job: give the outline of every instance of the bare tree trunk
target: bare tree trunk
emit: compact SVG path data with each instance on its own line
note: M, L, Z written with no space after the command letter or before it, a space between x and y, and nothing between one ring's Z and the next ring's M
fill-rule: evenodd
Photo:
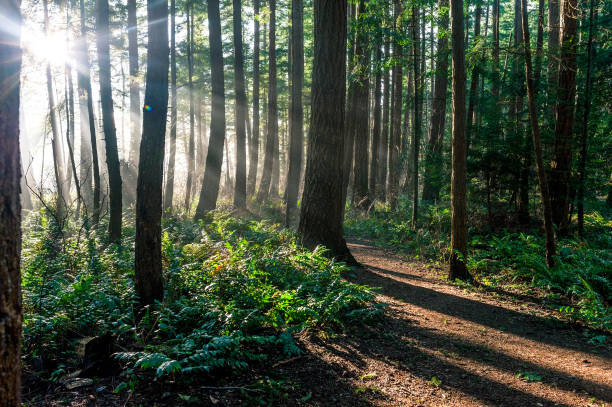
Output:
M381 145L381 111L382 83L382 70L384 69L382 65L382 39L380 36L375 39L375 58L374 65L376 72L374 80L374 97L373 120L373 124L371 142L371 157L369 175L369 197L373 202L379 195L377 192L377 185L379 178L378 171L380 164L380 154L379 149Z
M314 57L312 81L312 110L305 181L299 228L302 245L312 248L322 245L328 248L330 255L339 259L354 262L343 237L343 208L342 195L343 173L343 156L346 78L346 16L347 0L314 0Z
M176 60L176 23L175 19L176 11L176 4L175 0L171 0L170 5L171 14L170 43L170 66L171 76L170 117L170 140L168 166L163 209L168 210L172 208L174 188L176 150L177 126L177 83Z
M285 223L289 227L292 215L296 208L301 174L303 150L303 109L302 98L304 74L304 45L303 14L303 2L300 0L292 0L291 17L291 103L290 107L289 164L286 187L286 200Z
M218 195L225 140L225 101L221 26L219 6L219 0L209 0L208 5L209 33L210 50L211 82L212 86L211 93L212 102L211 113L211 124L206 166L199 200L195 215L195 219L201 219L205 213L215 208Z
M241 209L246 209L246 127L245 129L246 120L247 104L245 86L243 49L242 34L242 21L241 0L233 0L233 24L234 46L234 62L235 88L236 98L235 102L236 120L235 126L236 130L236 164L234 198L234 207Z
M142 107L140 101L140 86L138 80L139 71L138 50L137 15L137 4L136 0L127 0L128 26L128 54L129 58L130 94L130 128L131 132L130 151L130 163L136 168L138 167L139 149L141 133L141 111Z
M465 53L463 18L463 0L450 0L452 51L452 159L451 186L451 249L449 273L449 281L457 279L466 280L471 278L466 266L467 258L467 224L466 179L466 120L465 98L466 90Z
M529 112L534 148L536 159L536 165L542 198L544 221L544 225L546 236L546 259L548 267L554 267L555 241L552 219L552 213L551 202L549 198L548 186L543 162L539 128L537 118L535 95L535 89L533 81L533 74L532 70L528 20L527 17L527 7L526 0L521 0L522 18L522 31L525 47L525 65L528 99Z
M470 85L467 115L466 138L467 145L466 149L468 153L473 133L474 112L478 96L478 89L480 70L480 60L477 60L473 66ZM482 0L477 0L476 5L474 21L474 34L473 39L474 45L475 47L480 39L480 34L481 26L480 22L482 14Z
M260 30L259 14L260 0L254 0L254 14L255 18L254 25L254 34L253 73L253 133L251 138L251 142L249 146L249 169L247 187L247 195L251 196L255 193L257 178L260 131L260 118L259 114L260 102Z
M184 204L186 211L189 212L191 205L191 194L193 187L193 181L195 169L195 111L193 85L193 2L188 2L186 6L187 22L187 48L188 70L189 113L189 135L187 161L187 173L186 192Z
M355 123L355 92L356 82L350 75L348 78L348 85L346 98L343 157L343 165L344 171L343 175L342 200L346 206L347 197L349 185L353 170ZM357 16L357 4L352 2L348 6L348 44L349 48L348 53L347 72L353 73L356 64L356 25L352 23Z
M75 129L74 120L74 89L72 79L72 73L70 65L66 64L65 69L66 83L66 90L65 94L67 107L66 111L67 115L66 141L68 146L70 171L67 175L67 189L70 190L70 178L74 178L77 195L77 205L79 208L76 212L80 211L80 205L84 203L77 173L74 152Z
M400 171L399 154L401 146L401 121L402 95L402 66L400 62L402 58L402 44L395 40L393 47L393 55L395 62L392 70L393 80L393 108L391 114L391 133L389 149L389 193L388 200L392 210L396 210L399 190L399 175ZM400 0L394 0L394 21L395 32L399 31L401 26L400 22L402 11L402 5Z
M143 115L143 133L141 138L137 193L135 253L135 291L141 306L152 304L163 299L163 287L161 249L162 194L165 133L168 101L168 70L169 60L168 37L168 1L147 0L148 39L146 84L145 91L145 106L155 106L155 110L145 109Z
M386 188L388 167L389 135L390 101L391 92L390 87L390 75L389 70L385 67L383 67L384 71L383 82L383 108L382 129L380 141L378 160L379 168L377 172L378 174L378 195L383 202L386 201ZM385 38L384 50L385 54L385 62L390 58L390 46L388 38Z
M22 310L20 264L21 242L21 217L20 188L21 172L19 138L20 77L22 53L20 46L21 40L21 20L20 7L21 1L17 0L0 2L0 15L12 22L17 29L0 30L0 93L1 97L0 102L0 260L0 334L0 405L8 407L21 407L21 342Z
M418 218L419 185L418 183L419 165L419 156L421 132L422 110L421 104L423 99L423 92L424 88L421 74L420 65L425 59L425 53L419 54L420 43L419 36L418 22L419 11L415 4L412 9L413 30L412 35L414 51L413 59L414 79L414 120L413 127L414 131L413 138L414 142L412 170L412 193L413 201L412 220L411 225L414 230L417 226ZM425 39L421 38L421 44L424 44ZM422 57L422 61L418 60Z
M559 69L559 56L560 34L560 0L548 0L548 77L548 106L550 110L550 116L554 116L554 109L556 101L557 93Z

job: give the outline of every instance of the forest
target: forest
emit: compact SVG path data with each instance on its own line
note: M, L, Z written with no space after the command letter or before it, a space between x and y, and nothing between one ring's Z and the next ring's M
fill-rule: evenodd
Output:
M612 0L0 0L0 407L329 406L561 406L606 407L612 402Z

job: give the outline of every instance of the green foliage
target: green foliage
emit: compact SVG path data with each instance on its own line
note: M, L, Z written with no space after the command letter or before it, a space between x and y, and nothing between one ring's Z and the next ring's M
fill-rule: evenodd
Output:
M42 355L50 364L69 363L73 356L74 343L78 338L112 332L127 350L115 356L137 375L150 371L160 377L188 376L204 372L218 374L243 371L250 367L301 354L291 334L307 329L340 329L346 324L362 323L381 313L381 308L373 303L373 295L367 288L349 283L339 275L346 267L325 257L323 249L308 252L297 245L295 236L286 229L268 222L234 218L226 213L218 212L209 215L204 222L198 223L174 218L164 219L162 246L166 295L164 302L147 308L139 321L134 317L133 252L127 249L133 242L132 220L128 218L127 235L121 245L102 248L95 230L84 236L68 235L62 244L54 239L52 229L39 214L30 220L32 228L24 243L24 347L27 358ZM133 388L135 380L131 379L129 388Z

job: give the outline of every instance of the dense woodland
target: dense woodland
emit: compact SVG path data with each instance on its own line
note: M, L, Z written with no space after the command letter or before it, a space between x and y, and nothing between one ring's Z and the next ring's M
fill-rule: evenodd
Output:
M419 406L605 406L612 402L612 311L612 1L603 0L1 0L0 5L0 406L186 406L190 405Z

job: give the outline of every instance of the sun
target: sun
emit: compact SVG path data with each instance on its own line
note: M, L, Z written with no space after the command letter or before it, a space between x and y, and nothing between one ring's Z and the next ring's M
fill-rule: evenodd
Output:
M34 57L42 62L48 62L52 65L59 66L64 65L68 59L68 52L66 42L65 34L60 32L50 33L46 36L43 32L32 27L24 27L22 35L22 45L25 51L31 53Z

